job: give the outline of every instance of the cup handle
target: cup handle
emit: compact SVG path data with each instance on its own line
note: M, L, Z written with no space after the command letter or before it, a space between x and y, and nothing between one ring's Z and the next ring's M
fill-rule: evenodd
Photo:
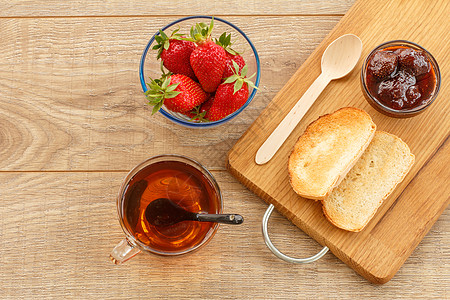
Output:
M274 255L283 260L287 262L294 263L302 263L304 264L313 262L319 259L323 256L328 252L329 248L326 246L318 253L310 257L306 258L294 258L284 254L277 249L273 244L270 239L268 232L268 221L273 211L274 207L271 203L265 213L262 220L262 230L264 241L268 248L272 251Z
M125 238L117 244L110 254L110 259L111 259L113 263L117 265L127 261L132 258L136 255L141 252L139 249L132 245L131 245L129 241Z

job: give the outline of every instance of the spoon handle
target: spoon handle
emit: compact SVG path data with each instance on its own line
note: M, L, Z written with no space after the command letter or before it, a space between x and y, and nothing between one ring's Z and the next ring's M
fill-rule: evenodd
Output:
M212 214L198 213L200 214L196 214L196 219L197 221L208 222L212 222L228 224L239 224L243 223L243 218L241 215L237 214Z
M260 165L268 162L272 158L288 137L293 130L304 116L321 93L332 79L322 73L312 84L285 117L258 150L255 159L256 163Z

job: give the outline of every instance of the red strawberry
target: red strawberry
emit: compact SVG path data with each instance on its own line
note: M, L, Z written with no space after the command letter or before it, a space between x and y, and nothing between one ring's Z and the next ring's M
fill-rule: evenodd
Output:
M153 48L154 50L158 49L157 59L161 58L165 67L171 72L175 74L182 74L187 76L193 79L196 79L194 72L190 64L190 56L192 52L196 47L195 43L191 41L183 40L182 35L175 33L179 30L175 29L169 38L161 29L159 35L155 36L157 43Z
M200 113L206 112L205 113L210 109L212 105L214 100L214 96L211 97L202 104L200 108Z
M197 111L199 108L199 106L195 107L192 110L185 113L182 113L185 115L190 118L192 119L190 120L195 120L197 116Z
M196 24L196 26L191 28L191 34L192 40L196 42L198 46L191 54L190 61L191 66L203 89L207 92L214 92L222 81L222 76L225 68L226 60L226 51L220 46L214 43L211 39L211 33L213 26L213 18L209 27L203 23Z
M236 51L231 48L232 43L231 42L231 34L226 35L226 31L219 37L220 38L215 40L215 43L222 47L223 47L226 52L227 56L226 65L222 78L226 78L233 75L233 66L232 61L234 61L238 64L240 68L239 70L240 70L244 67L245 63L245 62L242 56Z
M240 75L237 75L239 71L239 67L237 63L233 61L234 74L226 79L218 88L215 95L214 100L210 108L207 112L205 116L209 121L216 121L222 119L242 107L246 102L249 95L249 91L248 86L255 88L257 87L247 78L245 78L247 71L247 66L243 67Z
M200 107L202 106L198 106L196 107L190 111L183 114L190 118L190 121L194 121L201 122L208 121L204 119L204 117L206 113L200 113Z
M145 93L149 102L149 104L154 106L152 113L156 113L162 106L164 104L166 108L174 112L186 113L202 103L208 98L208 94L204 92L199 84L187 76L180 74L175 74L164 78L161 80L151 80L149 86L149 90Z
M239 66L239 70L240 72L245 65L245 62L243 58L239 54L233 55L227 52L227 59L226 66L224 71L223 78L225 78L229 77L233 75L233 61L237 63Z
M204 117L211 106L211 105L214 98L209 95L208 96L207 100L200 105L195 107L195 108L184 114L194 121L205 122L209 121Z
M219 86L217 90L216 95L210 109L206 112L205 118L211 121L216 121L222 119L228 115L234 112L240 108L247 101L248 95L248 87L245 82L240 89L234 94L234 83L224 83Z

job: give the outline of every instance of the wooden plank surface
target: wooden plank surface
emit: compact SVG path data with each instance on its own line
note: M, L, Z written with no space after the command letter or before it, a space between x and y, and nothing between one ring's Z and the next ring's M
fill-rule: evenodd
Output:
M267 205L233 178L225 169L226 153L336 24L352 4L353 0L323 1L232 1L227 3L208 1L175 1L172 7L162 7L161 1L24 1L12 1L0 3L0 178L2 185L0 192L0 299L138 299L142 298L209 299L235 298L242 299L278 298L283 299L378 298L448 298L450 285L449 246L449 211L445 211L399 271L396 277L384 286L371 285L331 254L311 265L293 265L285 263L273 256L263 243L260 231L260 222ZM157 28L184 15L209 14L221 16L242 28L250 37L259 51L262 70L261 89L252 103L238 118L219 128L201 132L176 126L159 115L152 117L142 95L137 72L140 55L147 41ZM140 255L122 266L112 266L107 255L123 235L116 217L115 197L122 179L131 167L150 156L162 153L177 153L197 158L212 170L224 194L226 211L244 214L245 221L240 229L221 226L211 243L201 250L188 256L167 259L159 256ZM270 220L270 232L276 245L288 254L301 256L314 254L321 247L276 211ZM438 165L448 157L448 150L440 149L429 163L430 167L410 183L412 187L430 179ZM287 32L287 38L270 42L279 30ZM420 192L417 187L404 190L403 198ZM445 192L445 188L437 188L437 194Z
M373 282L384 283L392 278L413 249L414 242L424 236L422 222L431 223L436 219L429 216L439 215L448 204L448 194L444 193L433 202L434 206L429 208L430 215L420 215L425 220L404 218L403 214L385 216L386 212L429 158L435 153L449 135L450 119L448 112L450 108L449 94L450 86L450 42L437 38L445 33L449 27L440 25L445 23L450 12L450 4L446 1L436 1L431 4L426 1L418 0L413 2L367 1L358 1L348 13L275 97L268 107L247 131L229 153L229 168L236 177L257 194L273 205L297 225L320 243L329 247L331 251L359 273ZM338 229L326 220L322 212L321 203L298 197L290 186L287 165L288 158L296 141L310 123L322 115L346 106L353 106L366 110L372 117L379 130L383 130L397 135L409 145L416 158L414 166L404 180L384 202L365 230L357 234ZM362 60L356 65L355 70L344 78L331 83L326 89L270 162L264 165L256 165L254 155L270 134L320 73L320 64L322 53L331 42L340 36L349 32L360 36L364 46L362 55L364 59L374 47L388 40L399 39L411 40L427 48L440 64L442 81L440 93L437 99L427 111L413 118L405 119L391 118L379 113L368 104L362 93L359 80ZM408 239L399 239L397 244L390 243L391 235L384 232L392 230L394 235L403 235L406 227L415 234ZM411 208L411 212L422 210L423 201L400 200L396 202ZM433 195L432 186L423 183L422 188L428 191L429 196ZM434 17L421 19L424 10ZM378 6L382 10L374 16L369 16ZM421 31L414 31L420 18ZM383 216L395 222L380 222ZM441 184L445 186L450 176L446 176ZM403 11L403 16L397 16L397 11Z
M82 16L160 16L170 15L172 16L193 15L204 15L229 16L276 15L274 16L285 15L343 15L355 1L351 0L342 0L338 1L328 0L323 0L319 2L312 0L304 0L300 1L292 0L279 1L273 0L264 1L254 0L243 1L239 0L225 1L207 1L197 0L193 1L181 0L168 4L168 1L156 0L151 2L134 0L126 1L117 0L105 1L98 0L66 1L48 0L50 1L41 1L33 0L29 1L13 0L1 4L0 17L36 17L61 16L65 17Z

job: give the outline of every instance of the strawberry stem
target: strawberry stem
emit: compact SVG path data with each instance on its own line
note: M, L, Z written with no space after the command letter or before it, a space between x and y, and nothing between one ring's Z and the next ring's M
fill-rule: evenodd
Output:
M160 59L161 54L164 49L166 50L169 48L170 44L170 40L181 40L182 38L182 34L177 33L180 29L181 28L177 28L171 33L170 37L160 29L159 34L155 36L155 39L157 44L152 47L153 50L158 50L157 57L157 59Z
M209 122L209 120L205 118L206 113L207 113L206 111L200 112L201 106L202 105L197 105L191 112L191 114L193 114L189 121L207 122Z
M162 77L164 78L154 80L150 77L150 83L147 83L149 89L145 93L147 100L149 101L148 104L153 106L152 113L153 115L161 108L164 103L164 99L173 98L180 94L182 92L176 90L179 84L179 83L174 84L170 84L171 79L169 75L168 77Z
M220 46L224 48L226 51L232 55L233 55L242 54L231 48L232 44L233 44L231 41L231 33L227 35L227 33L225 32L223 32L219 39L215 39L215 43Z
M191 27L190 34L191 38L182 38L185 40L192 41L198 44L202 44L206 41L211 39L211 33L213 29L214 19L212 16L211 21L209 26L202 22L198 23L195 25Z
M248 86L256 89L259 90L250 79L255 76L256 72L248 78L246 78L246 75L248 71L248 66L246 65L242 68L240 74L239 73L239 65L234 61L232 61L234 70L232 70L234 74L228 77L227 77L223 83L233 83L234 81L234 89L233 94L234 94L241 89L245 82Z

